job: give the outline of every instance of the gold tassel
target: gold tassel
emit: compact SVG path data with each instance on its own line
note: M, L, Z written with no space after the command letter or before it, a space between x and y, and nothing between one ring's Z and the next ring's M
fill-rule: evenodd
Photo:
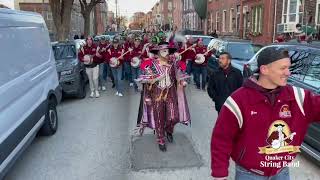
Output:
M159 102L162 98L163 94L163 90L161 90L161 92L159 96L156 100L156 102Z
M170 89L166 88L166 93L164 97L163 98L164 102L166 100L168 95L169 90Z
M148 88L149 91L151 91L153 84L150 84Z

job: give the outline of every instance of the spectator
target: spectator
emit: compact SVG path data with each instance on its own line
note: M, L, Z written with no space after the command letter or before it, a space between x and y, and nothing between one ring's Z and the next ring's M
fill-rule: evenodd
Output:
M222 52L219 57L219 69L213 72L209 79L208 86L207 90L210 97L215 103L215 107L218 112L219 113L223 104L227 98L228 97L236 90L241 87L243 80L242 73L231 65L231 56L230 54L226 52Z

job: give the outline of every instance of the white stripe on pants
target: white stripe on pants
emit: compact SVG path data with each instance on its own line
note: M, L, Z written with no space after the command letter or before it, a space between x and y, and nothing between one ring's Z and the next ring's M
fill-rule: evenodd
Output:
M86 68L86 72L89 80L90 88L91 91L95 91L96 90L97 92L98 88L98 84L99 72L99 65L95 66L97 67L91 68Z

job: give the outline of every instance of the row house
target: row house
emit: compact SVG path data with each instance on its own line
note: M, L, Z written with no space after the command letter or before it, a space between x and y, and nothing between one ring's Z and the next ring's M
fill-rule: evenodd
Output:
M241 25L241 31L239 36L244 39L250 39L254 42L260 44L266 44L271 43L275 34L275 30L276 24L274 17L276 17L274 13L275 11L274 1L266 0L242 0L242 4L243 14L241 14L241 18L243 23Z
M207 20L208 26L207 26L209 34L215 30L217 31L218 35L223 37L228 36L251 40L255 43L262 44L268 44L273 42L279 34L287 34L288 36L296 31L296 25L298 24L314 26L320 29L320 17L319 13L320 5L320 0L208 0L208 11Z
M183 20L182 22L183 16L183 0L173 0L173 26L176 26L177 27L177 31L181 31L183 27Z
M203 27L204 25L201 20L197 13L196 12L194 8L193 2L192 1L194 0L183 0L183 10L182 21L183 21L182 25L182 29L192 31L203 31Z
M15 9L20 10L36 12L42 15L46 23L49 33L50 37L52 41L56 40L56 29L53 20L53 18L49 3L49 0L14 0ZM107 7L107 3L99 4L93 9L91 16L92 19L91 24L90 34L99 34L103 33L106 29L107 23L107 14L108 16ZM73 39L74 35L79 35L83 34L84 30L84 20L81 13L81 9L79 1L74 1L71 14L71 18L70 31L68 39Z
M208 1L207 22L207 31L209 34L215 31L221 36L237 37L239 36L240 28L240 23L241 5L240 0L210 0Z
M275 12L276 20L275 20L277 25L276 28L276 33L291 33L295 28L296 24L308 25L314 27L316 27L319 31L320 21L319 11L320 7L320 0L278 0L277 5L277 9Z

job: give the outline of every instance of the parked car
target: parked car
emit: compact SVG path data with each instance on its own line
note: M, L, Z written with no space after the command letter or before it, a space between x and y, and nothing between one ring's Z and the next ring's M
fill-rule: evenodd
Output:
M320 94L320 47L311 45L301 44L276 44L265 47L258 52L245 66L246 77L251 76L257 69L257 57L261 51L265 48L269 48L275 46L281 49L285 49L289 51L290 56L292 65L290 69L292 73L291 77L288 78L288 83L294 86L300 87L312 91L317 94ZM312 123L309 128L305 137L304 142L301 147L302 152L310 156L316 160L320 165L320 123Z
M0 44L1 54L0 77L0 177L2 180L8 170L36 136L38 132L42 135L50 136L56 133L58 126L58 116L56 108L61 100L61 88L59 84L54 58L50 44L49 33L44 20L40 14L28 12L23 12L0 8L0 29L1 39Z
M57 70L59 77L59 82L62 87L63 95L66 96L74 96L81 99L86 97L86 87L87 77L84 64L79 60L77 55L80 50L81 45L81 41L68 41L55 43L52 46L56 62Z
M241 40L230 40L216 39L212 39L209 44L208 47L209 49L213 48L215 49L215 53L211 59L209 59L208 64L208 70L209 74L211 74L213 70L217 69L218 67L217 59L219 56L221 52L228 52L230 53L232 57L232 61L231 62L234 67L242 71L243 71L243 67L245 63L246 63L254 56L256 51L261 48L261 45L256 45L249 41Z

